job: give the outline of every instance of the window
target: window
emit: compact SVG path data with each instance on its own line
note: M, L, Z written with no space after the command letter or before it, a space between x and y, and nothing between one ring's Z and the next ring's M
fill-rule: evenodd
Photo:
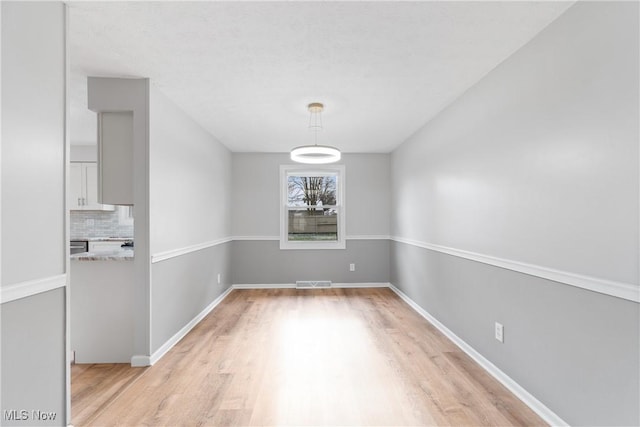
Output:
M345 249L344 216L344 166L340 165L328 166L311 166L285 165L281 168L281 212L280 249Z

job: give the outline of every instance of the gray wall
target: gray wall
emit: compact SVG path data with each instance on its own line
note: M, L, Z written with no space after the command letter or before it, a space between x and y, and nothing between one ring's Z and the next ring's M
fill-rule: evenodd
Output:
M516 272L401 243L391 242L392 267L391 282L462 339L571 425L638 425L638 405L640 345L638 326L640 319L637 303ZM496 321L504 325L504 344L494 339L493 328Z
M389 282L388 242L390 210L390 171L388 154L344 154L341 163L345 165L345 181L346 249L304 250L279 250L280 205L280 165L292 164L288 154L246 153L234 153L232 173L232 228L235 239L233 249L233 276L235 284L281 284L292 283L298 280L329 280L342 283ZM349 272L349 263L356 263L356 272Z
M427 245L437 245L560 271L637 286L639 265L638 210L639 181L638 152L638 3L578 2L513 56L507 59L392 154L392 235ZM637 303L401 243L392 244L392 282L434 316L569 423L579 425L640 425L638 370L639 307ZM494 321L505 324L505 344L501 344L493 338Z
M150 252L153 257L180 249L206 244L230 237L231 152L197 124L158 90L151 85L149 101L150 138L149 143L149 195ZM151 353L158 349L232 284L229 255L231 244L229 242L176 256L151 264L150 300L151 304ZM222 274L222 284L217 284L217 273Z
M347 240L345 250L280 250L278 241L233 241L232 266L234 284L290 284L300 280L330 280L335 283L389 283L389 240ZM350 263L356 263L356 270L352 272L348 269Z
M2 425L66 425L66 403L65 384L66 380L65 353L65 293L63 287L43 293L2 304L1 316L2 330L2 358L1 362L2 376ZM26 410L28 419L23 421L5 420L4 411ZM56 413L54 420L42 421L33 416L33 410Z
M66 403L65 331L66 301L64 275L66 271L65 203L64 199L65 177L65 6L56 2L42 3L2 2L2 146L1 209L2 217L1 284L4 292L10 287L24 290L22 298L10 301L3 298L1 307L1 418L6 410L28 410L28 425L48 424L32 418L32 409L56 413L54 424L67 424ZM28 283L33 280L50 280L57 277L57 288L38 294ZM11 425L11 421L2 420L5 425Z
M82 364L91 363L130 363L134 352L134 296L134 262L127 260L116 261L110 260L97 261L71 260L70 272L71 276L70 309L71 332L70 340L76 363Z
M229 242L152 264L152 352L157 351L161 346L194 318L231 285L231 251L232 243ZM221 274L221 284L217 282L217 274Z

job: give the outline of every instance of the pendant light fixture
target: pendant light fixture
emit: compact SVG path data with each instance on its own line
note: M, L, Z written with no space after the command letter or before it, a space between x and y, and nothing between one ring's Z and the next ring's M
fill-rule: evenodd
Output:
M290 154L291 160L301 163L312 164L324 164L338 162L341 158L341 153L338 149L334 147L317 144L317 133L323 129L321 114L324 108L323 103L315 102L308 105L308 110L310 114L309 125L309 129L314 132L314 145L310 145L300 146L293 149Z

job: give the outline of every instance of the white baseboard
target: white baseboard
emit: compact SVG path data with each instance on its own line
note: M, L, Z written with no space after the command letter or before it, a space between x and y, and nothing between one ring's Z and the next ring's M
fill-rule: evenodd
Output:
M390 283L384 282L365 282L361 283L333 283L331 287L338 288L388 288L390 285Z
M219 296L167 341L157 350L150 356L137 355L132 357L131 362L131 366L137 367L146 366L152 366L159 360L185 336L205 317L218 305L224 300L233 289L234 288L230 286Z
M287 289L296 287L296 283L285 283L283 284L236 284L232 285L232 289ZM363 282L361 283L332 283L332 288L385 288L390 286L390 283L382 282ZM327 287L322 289L328 289Z
M293 283L286 283L282 284L233 284L232 287L234 289L282 289L295 288L297 284Z
M151 366L151 357L146 355L133 355L131 359L131 366L134 367L142 367Z
M569 425L556 414L533 396L515 381L455 334L400 290L390 283L389 288L394 292L417 312L434 326L455 344L491 375L513 393L517 397L537 414L546 422L553 426L567 426Z
M232 239L234 241L279 241L281 236L261 236L257 235L255 236L233 236ZM391 239L391 235L347 235L344 240L387 240Z

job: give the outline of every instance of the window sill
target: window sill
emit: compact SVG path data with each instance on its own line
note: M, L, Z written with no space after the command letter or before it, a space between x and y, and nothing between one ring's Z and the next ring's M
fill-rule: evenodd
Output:
M320 241L316 242L306 241L286 241L280 240L280 250L313 250L336 249L346 249L346 245L345 241L329 242L324 242Z

